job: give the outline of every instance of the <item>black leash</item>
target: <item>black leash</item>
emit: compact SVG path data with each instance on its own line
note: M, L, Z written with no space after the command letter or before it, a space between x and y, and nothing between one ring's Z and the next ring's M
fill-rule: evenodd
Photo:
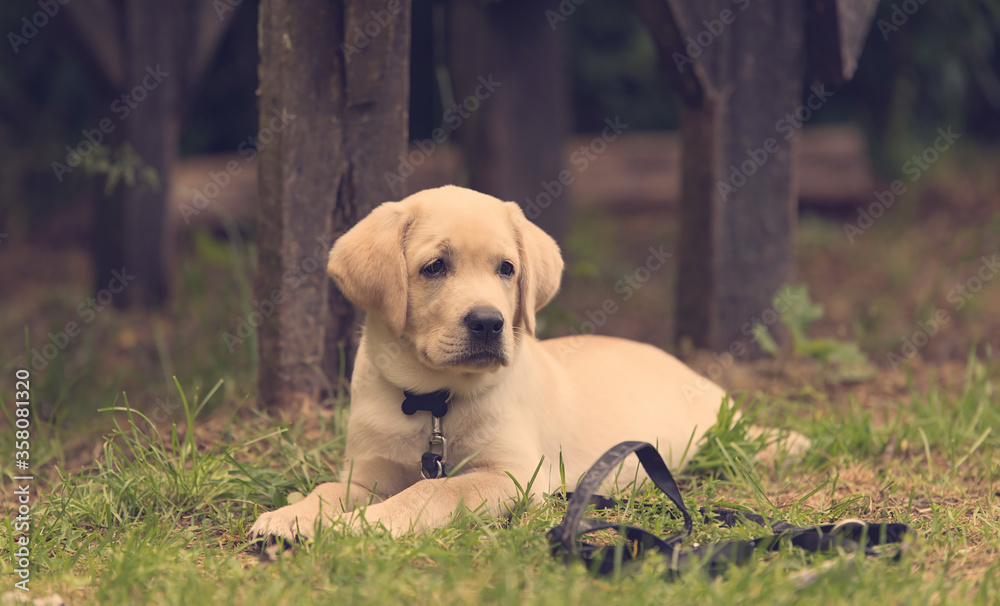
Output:
M404 390L405 399L402 404L402 412L409 416L421 411L426 411L432 413L432 421L431 436L429 440L429 450L421 456L421 474L426 479L435 479L447 476L447 441L444 436L441 419L448 411L448 402L452 394L447 390L442 390L426 394L416 394ZM434 452L436 448L440 449L440 453Z
M702 509L701 513L728 527L749 521L771 529L775 534L751 540L728 541L686 548L679 546L691 534L693 524L676 483L664 461L653 445L643 442L632 441L621 443L606 452L587 472L571 495L564 520L548 532L554 555L561 552L567 557L574 555L582 559L590 569L606 575L615 571L617 557L619 563L639 559L650 548L665 555L669 562L668 575L671 579L700 563L711 576L718 575L729 566L742 564L752 559L756 550L777 550L783 541L811 552L826 552L840 548L851 551L863 545L866 555L875 555L874 547L891 543L902 543L903 536L912 530L908 525L899 523L866 523L852 520L808 528L797 527L784 522L768 520L759 515L718 508L708 512ZM584 511L591 503L601 509L617 507L619 502L595 494L606 477L634 452L650 479L677 507L684 521L684 529L674 537L663 539L639 527L583 518ZM579 536L603 529L610 529L623 533L629 544L624 549L577 540ZM903 550L902 544L892 559L899 560Z

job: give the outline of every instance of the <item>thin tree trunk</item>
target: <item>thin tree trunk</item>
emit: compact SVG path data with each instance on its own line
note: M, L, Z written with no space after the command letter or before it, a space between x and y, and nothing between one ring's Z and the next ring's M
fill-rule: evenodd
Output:
M682 133L684 146L678 288L677 338L690 337L695 345L739 355L759 355L750 333L752 325L775 315L771 300L776 290L792 278L797 205L794 162L799 130L812 114L820 110L832 93L820 85L812 87L803 105L802 75L808 65L812 77L838 84L851 79L878 0L818 0L805 3L759 0L752 3L723 0L634 0L660 51L661 64L683 99Z
M359 314L341 295L326 274L327 253L334 240L380 203L394 198L383 174L394 172L406 148L408 119L410 3L313 0L262 0L260 20L260 102L258 251L260 255L255 297L261 308L259 385L261 401L268 407L299 410L312 408L336 382L342 363L349 373L358 335ZM338 352L343 350L349 359L341 359Z
M182 110L214 56L219 41L232 19L226 16L236 8L226 3L179 0L121 2L114 0L78 0L66 5L78 44L85 50L84 59L113 94L110 107L114 117L101 116L116 128L101 144L120 154L125 144L148 171L138 171L133 184L118 182L113 194L106 198L103 189L107 175L98 176L93 245L96 269L95 291L106 289L114 271L134 275L126 290L114 299L115 306L158 306L170 296L176 217L166 211L171 166L178 153ZM122 157L112 158L122 167Z
M170 222L174 219L166 211L170 171L178 152L180 131L178 107L179 78L175 35L176 17L169 3L143 2L125 4L127 38L122 105L116 106L128 108L128 116L122 119L125 125L125 142L137 156L142 165L155 171L155 178L147 178L147 174L140 168L133 185L124 185L124 236L125 270L135 277L123 294L128 305L145 307L158 306L168 298L172 283L172 254L174 247Z
M565 24L550 25L545 11L558 11L558 0L509 0L486 4L472 0L454 0L450 4L449 35L451 63L454 76L454 112L463 118L456 132L467 161L470 187L502 199L519 203L531 219L557 239L565 233L568 216L567 193L559 177L563 169L563 148L570 121L564 41Z
M682 185L677 320L677 338L690 337L695 345L742 355L754 355L748 327L767 310L777 289L791 279L796 221L794 162L797 129L778 128L779 121L801 104L801 82L804 69L803 10L801 4L762 0L746 7L725 0L635 0L661 48L661 64L678 86L684 101L682 131L684 149Z

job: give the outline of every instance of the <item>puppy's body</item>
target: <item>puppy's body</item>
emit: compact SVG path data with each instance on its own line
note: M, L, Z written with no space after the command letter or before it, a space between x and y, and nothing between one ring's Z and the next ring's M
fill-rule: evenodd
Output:
M560 452L569 489L604 451L623 440L641 440L656 444L670 466L680 467L695 452L701 435L714 424L724 392L663 351L648 345L610 337L584 336L539 341L525 336L512 364L504 370L502 380L482 392L472 385L465 390L452 389L452 401L443 423L448 442L448 461L453 465L468 459L459 471L493 468L513 474L524 487L544 456L534 489L549 492L561 487ZM365 452L377 453L376 461L402 468L399 476L381 467L372 475L382 493L393 494L421 479L418 461L428 446L429 412L406 417L400 410L402 395L391 381L381 376L355 391L348 430L347 458L354 461L353 478L359 479L368 475L359 465ZM432 392L444 387L429 377L419 391ZM358 359L364 360L363 354L372 349L367 334ZM399 484L387 485L385 477L402 477ZM634 478L631 471L619 475L625 484Z
M608 337L581 336L539 341L534 338L534 314L553 297L558 287L563 262L554 240L525 219L518 206L455 186L421 192L399 203L385 203L339 240L331 252L329 271L347 297L368 311L353 376L345 465L340 482L321 485L303 501L260 516L251 533L292 539L340 519L349 524L383 524L395 534L444 524L460 505L473 509L483 506L498 516L517 490L508 472L525 488L542 460L532 493L549 492L561 487L560 456L569 490L604 451L622 440L641 440L656 444L670 466L680 467L696 450L703 433L714 424L724 392L668 354L648 345ZM443 479L422 479L420 457L428 448L431 413L403 414L404 389L415 394L450 390L449 412L441 419L448 444L447 463L456 473ZM635 463L619 474L619 485L635 479Z

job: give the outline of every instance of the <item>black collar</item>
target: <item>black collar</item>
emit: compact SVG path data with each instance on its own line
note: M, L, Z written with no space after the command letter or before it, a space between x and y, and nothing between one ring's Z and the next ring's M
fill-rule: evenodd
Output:
M434 417L441 418L448 412L448 401L451 395L449 390L442 390L426 394L417 394L404 390L405 399L402 404L402 412L408 415L412 415L419 411L426 411L431 412Z

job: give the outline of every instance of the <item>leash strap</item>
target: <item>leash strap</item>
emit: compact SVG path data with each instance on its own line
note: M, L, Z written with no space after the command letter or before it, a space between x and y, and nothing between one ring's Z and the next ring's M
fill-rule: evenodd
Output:
M743 564L752 559L756 550L777 550L783 541L811 552L827 552L840 548L853 552L863 545L866 555L875 555L874 547L891 543L901 543L893 559L898 561L903 551L902 539L911 530L908 525L899 523L869 523L853 520L807 528L798 527L779 521L768 520L759 515L720 508L701 513L727 527L752 522L772 530L775 534L750 540L728 541L682 549L681 544L692 532L692 521L673 476L655 447L646 442L630 441L620 443L605 453L585 474L574 492L566 495L569 500L564 520L548 532L554 555L561 553L568 558L575 556L583 560L589 569L603 575L610 574L624 562L640 559L646 551L652 549L665 555L669 561L668 578L672 579L699 564L712 576L720 574L731 565ZM675 536L663 539L639 527L583 518L583 514L590 504L602 510L618 507L622 503L596 494L606 477L634 452L650 479L676 506L684 521L683 529ZM578 541L578 537L601 529L611 529L623 534L628 543L624 548Z

